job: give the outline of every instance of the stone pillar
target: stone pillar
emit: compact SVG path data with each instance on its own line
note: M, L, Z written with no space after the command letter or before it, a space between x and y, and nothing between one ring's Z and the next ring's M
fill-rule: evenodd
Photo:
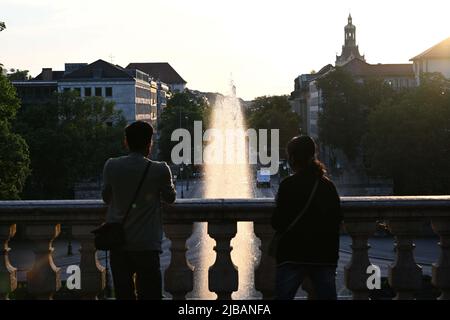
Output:
M395 300L409 300L414 299L415 292L421 288L422 282L422 268L416 264L413 251L415 246L413 242L414 238L419 236L422 230L422 221L418 220L413 220L413 218L406 219L397 219L389 221L389 227L391 232L395 235L396 241L396 259L393 265L389 265L389 284L397 293Z
M442 293L438 300L450 300L450 218L437 218L432 220L432 227L435 232L439 235L440 239L439 243L441 250L440 256L438 262L433 264L432 269L432 284L436 287L440 289Z
M214 264L209 269L208 279L209 283L209 290L217 294L219 300L231 300L231 293L238 290L238 273L237 268L233 263L231 257L232 246L230 244L231 239L236 235L237 229L237 225L236 221L225 221L223 222L208 222L208 233L216 242L214 249L216 252L216 259Z
M370 246L368 243L368 239L376 230L376 223L373 221L365 221L361 219L349 219L345 221L345 229L352 239L352 243L351 247L352 251L352 256L350 261L344 268L344 281L345 285L352 293L354 300L365 300L369 299L369 290L367 286L367 280L369 276L367 273L367 267L371 265L368 254Z
M274 258L269 255L269 245L272 238L274 234L274 231L270 225L271 224L266 223L254 222L254 231L255 235L259 238L261 242L260 246L261 256L259 264L255 269L255 289L261 292L263 296L263 299L272 299L275 294L275 284L276 266L276 262Z
M16 273L17 269L13 267L10 263L8 255L10 250L8 246L9 240L15 235L16 231L16 224L6 224L4 225L0 225L0 240L2 247L0 250L0 300L8 300L9 293L13 292L17 287L17 275Z
M188 223L184 224L165 224L165 234L171 241L171 259L169 267L165 270L164 281L165 290L171 294L174 300L185 300L187 293L193 290L193 273L194 267L187 261L186 256L187 249L186 242L192 233L193 223Z
M60 234L60 224L55 225L30 225L26 226L26 236L34 242L33 249L35 256L35 260L31 270L27 273L28 291L38 299L52 299L55 292L59 290L61 286L60 273L60 268L56 267L53 261L52 254L54 249L52 246L53 240Z
M106 283L106 270L100 263L97 258L97 252L94 241L94 235L91 231L98 227L97 225L74 225L72 228L72 234L74 238L80 242L81 247L79 250L81 257L79 266L81 271L81 295L83 299L89 299L96 300L98 295L104 290Z

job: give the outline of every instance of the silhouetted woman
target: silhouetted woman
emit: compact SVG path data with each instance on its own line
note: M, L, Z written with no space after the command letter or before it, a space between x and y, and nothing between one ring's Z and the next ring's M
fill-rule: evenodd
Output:
M278 243L276 254L277 267L276 278L276 298L285 300L293 298L306 276L310 278L313 286L314 298L319 299L336 299L336 292L335 279L339 246L339 229L342 218L340 208L340 199L333 182L326 177L324 165L316 157L316 146L313 140L307 136L296 136L288 143L287 148L288 162L294 174L283 180L280 184L276 199L276 209L272 217L272 226L281 237ZM293 224L296 219L301 213L300 218Z

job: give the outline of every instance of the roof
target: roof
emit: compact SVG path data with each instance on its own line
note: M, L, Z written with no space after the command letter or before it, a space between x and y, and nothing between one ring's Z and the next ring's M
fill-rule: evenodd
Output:
M315 75L316 75L316 78L318 76L326 73L333 69L333 66L330 64L328 64L326 65L319 70Z
M359 59L363 61L365 60L365 57L361 55L359 51L359 47L356 45L343 45L342 48L342 52L340 56L336 56L336 64L343 65L344 65L346 60L351 59L350 61L351 61L356 58L357 59Z
M52 71L52 80L49 81L54 81L58 80L62 78L64 74L64 71ZM42 72L34 78L31 80L43 80Z
M418 55L410 59L410 61L412 61L421 59L440 58L450 58L450 37L448 37L448 38L444 40L432 47Z
M168 84L177 84L181 83L185 84L187 83L175 70L169 63L165 62L158 63L130 63L127 67L127 69L137 69L144 72L148 74L152 77Z
M359 59L353 59L341 67L355 76L380 76L384 77L389 76L399 76L414 77L413 64L369 64Z
M86 66L80 68L63 76L61 80L84 79L91 79L95 78L108 79L135 79L125 69L117 65L114 65L103 60L100 59Z

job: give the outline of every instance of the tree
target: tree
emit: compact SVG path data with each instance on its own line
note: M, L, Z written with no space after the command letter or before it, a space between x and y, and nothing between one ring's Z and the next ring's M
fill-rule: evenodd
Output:
M0 32L6 29L6 27L5 23L0 21ZM3 65L1 62L0 65L0 73L2 70Z
M367 120L369 113L373 110L384 100L390 99L394 96L394 92L382 79L372 78L364 79L363 83L355 81L351 74L339 67L317 81L318 87L321 91L323 102L323 106L318 118L319 134L320 141L324 144L336 149L342 150L347 157L351 160L355 160L360 153L362 140L367 130Z
M32 172L25 189L24 196L33 199L54 199L73 198L73 192L74 184L86 179L96 179L101 175L104 162L107 158L123 154L123 132L126 122L120 111L114 110L114 102L108 101L100 97L79 98L73 93L56 94L51 102L41 105L29 105L20 112L16 124L16 129L24 136L30 147Z
M187 90L185 92L177 93L168 101L167 106L163 111L161 115L161 119L159 129L160 134L159 145L161 158L166 161L171 161L171 149L179 142L171 141L171 136L173 131L179 128L187 129L193 138L194 130L194 121L203 121L203 129L207 128L209 123L209 110L207 101L203 96L194 94ZM193 150L190 154L193 155Z
M299 134L300 117L296 113L292 111L287 96L264 96L260 97L257 97L252 103L246 112L246 116L249 128L252 128L257 130L262 129L279 129L280 139L280 149L284 150L284 148L291 138ZM270 140L270 135L267 136Z
M29 153L27 144L23 138L11 130L11 122L16 116L17 110L21 107L14 88L4 76L0 73L0 200L18 199L24 185L26 179L29 174Z
M437 194L447 194L450 189L450 81L439 74L430 74L423 78L419 87L401 96L397 100L386 101L369 116L369 128L367 138L368 153L372 172L393 178L394 184L394 193L398 195Z
M31 78L28 73L30 72L28 70L10 69L11 74L10 72L7 76L10 81L15 81L28 80Z

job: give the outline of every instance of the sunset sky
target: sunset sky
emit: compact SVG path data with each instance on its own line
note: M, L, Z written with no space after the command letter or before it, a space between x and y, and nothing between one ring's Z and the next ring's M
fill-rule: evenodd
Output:
M357 29L356 35L360 50L369 63L408 63L409 59L450 36L449 10L450 4L449 0L407 1L354 1L350 0L334 1L317 0L313 1L285 0L272 1L226 0L170 0L119 0L0 0L0 20L6 23L8 29L0 33L0 61L7 68L28 69L34 77L44 67L62 70L65 62L92 62L100 58L109 61L125 66L130 62L169 62L188 83L189 88L205 91L227 92L231 73L237 87L238 95L248 100L261 95L288 94L293 90L293 81L297 75L319 69L329 63L334 63L336 53L340 53L344 38L343 29L350 11Z

